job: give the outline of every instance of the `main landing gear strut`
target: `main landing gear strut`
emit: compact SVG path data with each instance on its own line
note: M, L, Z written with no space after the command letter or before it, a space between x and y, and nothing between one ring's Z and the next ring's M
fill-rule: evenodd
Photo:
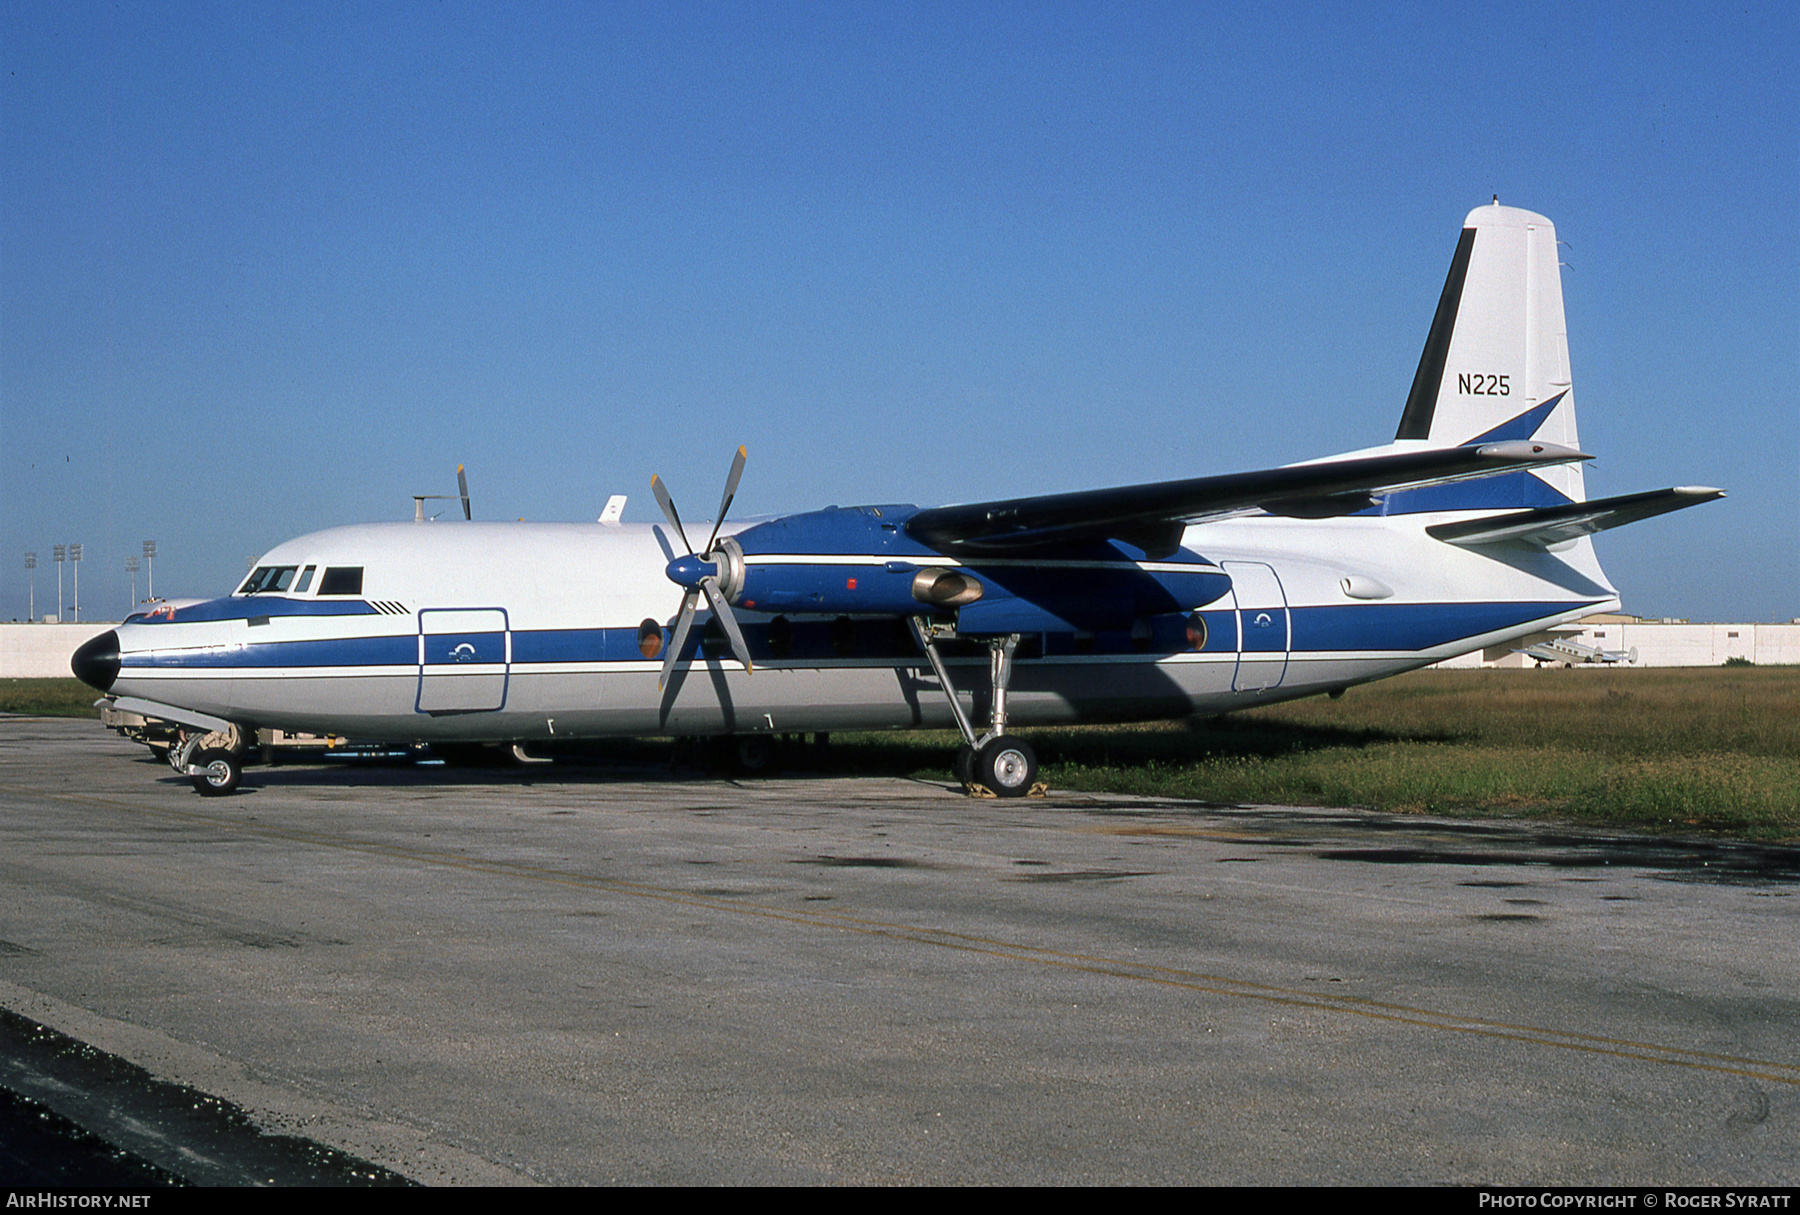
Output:
M936 643L939 638L954 636L954 629L913 616L908 620L944 691L963 739L955 761L955 775L965 786L983 788L1000 797L1018 797L1029 793L1036 782L1038 766L1036 755L1025 741L1005 734L1007 713L1006 702L1014 654L1021 638L1017 633L988 640L992 695L990 729L979 737L960 703Z

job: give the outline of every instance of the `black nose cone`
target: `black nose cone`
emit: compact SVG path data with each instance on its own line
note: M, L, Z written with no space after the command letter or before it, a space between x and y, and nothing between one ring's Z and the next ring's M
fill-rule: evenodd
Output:
M116 631L110 630L87 641L74 652L71 662L71 668L75 676L85 683L101 692L108 692L116 680L121 666L119 640Z

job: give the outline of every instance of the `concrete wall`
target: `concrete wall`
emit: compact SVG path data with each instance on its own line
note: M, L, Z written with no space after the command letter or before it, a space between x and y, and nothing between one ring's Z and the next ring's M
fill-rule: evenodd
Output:
M75 624L0 624L0 678L73 678L69 660L74 651L87 640L116 626L117 621Z
M1612 623L1589 623L1571 640L1611 650L1637 649L1639 666L1718 666L1733 658L1745 658L1758 665L1800 664L1800 624L1714 624Z

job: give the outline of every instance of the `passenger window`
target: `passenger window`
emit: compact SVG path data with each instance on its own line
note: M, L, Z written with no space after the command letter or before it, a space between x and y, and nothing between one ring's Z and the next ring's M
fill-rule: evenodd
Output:
M363 574L363 567L327 567L321 575L318 594L322 596L329 595L358 595L362 594Z
M661 655L664 644L663 627L653 619L647 618L641 622L637 632L637 644L642 656L647 659L656 659Z
M1195 651L1204 651L1208 638L1208 628L1204 617L1197 611L1190 615L1186 628L1187 640L1191 649Z

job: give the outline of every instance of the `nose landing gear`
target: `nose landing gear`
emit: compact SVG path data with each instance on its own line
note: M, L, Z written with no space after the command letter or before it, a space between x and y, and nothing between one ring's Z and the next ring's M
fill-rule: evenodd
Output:
M200 752L189 768L190 778L195 789L203 796L222 796L235 792L241 780L242 771L240 758L221 748L210 748Z
M245 748L244 733L233 724L228 731L205 733L182 733L179 743L168 750L168 762L175 771L189 777L196 791L203 796L223 796L233 793L240 785L242 774L242 759Z

